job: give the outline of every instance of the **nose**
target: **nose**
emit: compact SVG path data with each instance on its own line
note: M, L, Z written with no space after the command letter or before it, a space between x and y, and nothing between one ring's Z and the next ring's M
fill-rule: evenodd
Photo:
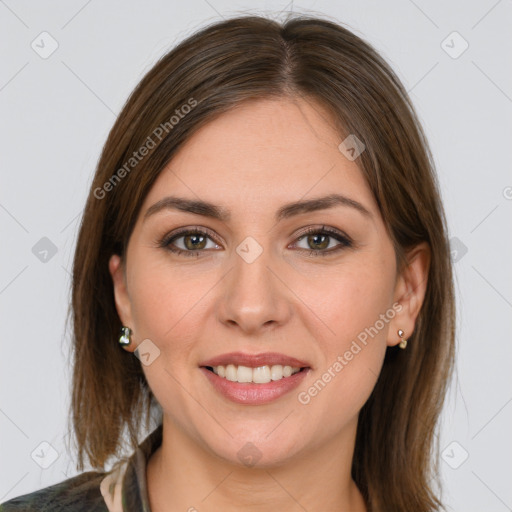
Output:
M222 282L219 297L218 320L230 328L236 327L246 334L254 334L260 331L271 330L286 323L291 316L292 306L291 298L293 294L286 285L282 275L280 263L269 251L261 246L257 246L253 243L245 247L248 251L244 252L244 246L240 247L238 252L233 252L230 270ZM262 253L253 258L260 251L259 247L263 248Z

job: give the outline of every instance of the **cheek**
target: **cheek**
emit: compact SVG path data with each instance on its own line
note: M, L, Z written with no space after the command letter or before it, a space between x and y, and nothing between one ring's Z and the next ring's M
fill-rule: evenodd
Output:
M381 369L387 346L387 340L390 322L395 317L395 311L392 307L393 285L392 259L366 258L354 259L337 272L329 272L328 286L310 288L305 303L314 304L314 317L322 319L322 328L314 338L322 353L322 364L303 389L298 401L306 407L337 411L332 427L341 425L357 414L370 395Z
M193 371L189 361L201 329L203 310L205 301L200 301L206 291L214 285L213 278L211 284L206 275L201 280L196 272L184 270L166 261L152 261L148 258L138 263L136 259L132 258L134 264L129 285L136 338L137 343L149 338L158 348L160 354L151 365L143 366L144 374L152 391L164 410L171 413L178 424L184 417L194 416L196 404L183 389L189 387L190 372Z
M383 258L373 252L366 253L355 253L337 266L320 266L303 271L298 279L297 274L293 278L293 289L297 296L301 298L304 304L301 308L304 312L309 309L310 322L314 322L318 333L328 346L328 352L338 351L367 328L373 326L385 312L391 308L394 289L394 277L391 257ZM379 334L375 338L386 338L388 321L383 326L380 321L378 325Z
M193 327L194 323L200 325L201 312L206 303L204 296L207 291L215 285L215 279L213 273L198 274L192 265L188 268L180 267L161 259L153 261L147 256L143 263L133 259L133 267L129 287L135 331L138 340L149 338L164 352L172 349L173 353L180 352L188 353L191 346L194 342L194 335L197 331ZM172 342L179 339L179 343Z

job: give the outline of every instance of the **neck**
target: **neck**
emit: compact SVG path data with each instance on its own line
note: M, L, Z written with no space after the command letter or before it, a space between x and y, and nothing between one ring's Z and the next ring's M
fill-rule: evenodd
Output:
M152 512L177 511L200 512L252 510L251 512L268 512L277 510L318 511L333 510L357 512L366 512L364 501L351 476L351 467L357 422L327 444L316 446L306 453L302 453L280 465L265 468L253 467L243 467L220 458L205 449L164 416L162 444L149 459L147 470L148 492Z

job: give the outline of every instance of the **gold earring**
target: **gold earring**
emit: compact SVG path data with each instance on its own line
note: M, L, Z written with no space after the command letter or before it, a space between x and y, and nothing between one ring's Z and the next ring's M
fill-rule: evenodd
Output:
M402 349L406 349L407 345L407 341L408 340L404 339L403 340L404 332L402 329L398 329L398 334L401 339L399 346Z

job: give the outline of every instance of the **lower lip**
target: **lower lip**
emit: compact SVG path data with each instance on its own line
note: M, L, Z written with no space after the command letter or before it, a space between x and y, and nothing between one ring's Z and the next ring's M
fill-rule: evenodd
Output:
M240 383L231 381L218 375L204 367L199 367L206 376L217 391L230 400L237 403L248 405L256 405L268 403L277 399L299 386L310 370L310 368L305 369L294 374L289 377L285 377L279 380L263 384L247 383Z

